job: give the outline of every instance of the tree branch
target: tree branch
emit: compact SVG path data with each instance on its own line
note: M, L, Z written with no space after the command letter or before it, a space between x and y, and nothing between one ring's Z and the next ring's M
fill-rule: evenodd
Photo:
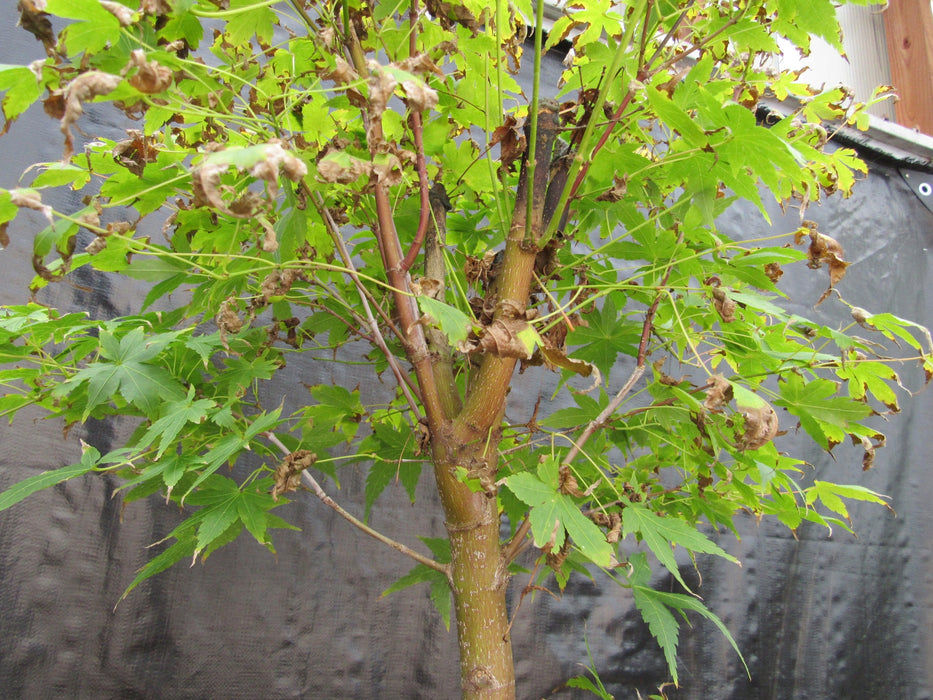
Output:
M345 510L329 496L326 493L314 477L305 469L301 474L313 493L325 504L350 523L371 537L407 556L419 563L443 574L449 579L451 574L448 566L437 562L386 536L370 527ZM262 434L286 455L290 454L288 448L271 432L266 431Z
M424 242L430 217L429 189L423 139L423 128L421 114L413 109L410 115L410 121L416 156L416 166L418 174L420 203L419 223L414 240L400 267L403 273L411 269ZM410 30L409 39L409 56L413 59L417 52L417 17L419 9L418 0L412 0L409 13Z
M375 344L384 355L390 368L414 415L420 420L420 413L417 400L411 393L412 383L405 372L399 366L397 358L391 352L387 345L372 311L369 301L369 294L358 275L350 254L337 227L319 194L315 192L310 194L313 201L328 229L352 280L360 293L361 301Z
M528 541L525 539L531 527L530 520L527 516L522 522L511 539L502 547L502 564L503 568L507 568L528 545Z
M370 527L349 513L326 494L311 474L306 470L302 472L302 476L315 494L322 502L364 533L421 564L443 574L448 578L450 577L450 570L448 566L439 563L386 536Z

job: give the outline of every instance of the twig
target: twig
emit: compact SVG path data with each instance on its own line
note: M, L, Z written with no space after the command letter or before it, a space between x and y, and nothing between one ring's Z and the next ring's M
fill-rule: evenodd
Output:
M388 364L415 417L420 420L420 412L418 408L418 401L412 393L412 382L402 370L397 360L388 347L373 313L368 298L368 293L357 273L350 254L337 227L319 194L315 192L311 194L315 205L323 218L350 276L359 292L366 319L372 333L374 343L385 356Z
M502 564L503 568L507 568L515 559L519 554L527 548L527 541L525 539L531 527L530 520L527 516L522 522L511 539L502 549Z
M580 437L574 444L562 461L562 465L569 465L595 431L605 425L609 418L621 404L630 391L643 374L646 368L644 364L638 364L634 369L626 382L605 409L593 420L589 423ZM646 319L646 325L650 325L650 321Z
M361 531L421 564L439 572L450 578L450 567L437 562L386 536L370 527L345 510L329 496L325 492L315 478L305 469L301 475L316 496L326 505ZM262 434L286 455L290 453L287 447L272 433L267 431Z
M416 165L419 183L420 207L419 221L414 241L400 266L402 272L407 272L412 267L423 244L427 230L430 217L429 189L423 139L423 128L421 114L412 108L410 120L416 156ZM419 9L417 0L412 0L409 13L410 30L409 41L409 56L414 59L417 49L417 20Z
M311 474L306 470L301 473L303 477L317 497L326 505L332 509L339 515L366 534L421 564L450 577L450 570L448 566L437 562L386 536L370 527L349 513L326 494Z

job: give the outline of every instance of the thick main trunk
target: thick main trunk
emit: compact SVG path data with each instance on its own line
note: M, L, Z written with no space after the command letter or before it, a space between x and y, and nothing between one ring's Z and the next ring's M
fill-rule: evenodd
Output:
M460 442L455 434L451 433L435 445L435 474L444 509L451 550L451 577L459 645L461 689L463 700L510 700L515 697L515 681L505 597L508 577L502 558L499 537L499 521L496 499L481 492L475 493L457 477L457 466L472 470L494 471L497 440Z
M511 644L508 634L508 619L505 596L508 579L501 568L496 500L481 496L486 503L479 505L484 512L481 521L471 526L458 527L448 523L452 557L452 579L460 657L460 674L463 699L510 700L515 697L515 683Z
M466 700L514 700L515 682L505 596L509 577L499 541L499 516L495 493L501 425L507 392L517 359L491 353L484 355L460 409L450 368L435 346L435 359L428 377L415 361L427 358L410 352L421 385L430 429L437 485L444 509L452 556L451 575L459 643L462 698ZM560 128L557 102L545 101L539 108L539 131L534 154L535 172L531 178L527 161L523 164L513 217L504 252L504 264L496 290L496 319L527 307L536 253L546 224L545 213L551 153ZM457 472L464 469L468 478L479 479L485 490L474 493ZM449 384L449 393L437 392L440 385ZM444 212L437 211L435 217L442 220ZM438 263L437 277L444 275Z

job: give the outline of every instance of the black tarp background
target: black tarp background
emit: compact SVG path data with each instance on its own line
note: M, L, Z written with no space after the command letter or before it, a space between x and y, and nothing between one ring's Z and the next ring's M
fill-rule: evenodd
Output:
M144 547L164 537L179 520L179 512L156 499L131 505L123 515L111 481L100 477L77 480L39 494L0 515L0 698L456 698L456 634L445 630L421 586L381 599L379 593L411 567L408 560L361 536L312 497L299 498L282 513L302 530L277 535L277 558L245 536L193 568L176 567L144 584L116 607L117 599L150 554ZM750 666L751 681L725 640L713 626L696 620L680 634L681 689L668 691L674 699L923 699L933 697L933 482L933 392L903 399L904 411L884 427L889 439L872 472L861 473L859 452L839 446L835 460L811 450L812 477L861 484L889 495L897 516L877 506L851 508L858 537L804 525L796 535L772 523L740 522L742 539L723 534L719 543L742 561L742 568L701 557L699 593L730 629ZM599 578L574 582L560 601L544 595L525 603L513 630L520 699L582 697L559 687L587 661L587 646L604 682L619 699L652 693L668 677L662 656L625 592ZM807 212L826 233L840 239L852 264L840 290L851 303L932 324L933 218L892 165L875 163L850 200L835 198ZM10 426L0 423L0 489L42 470L77 461L79 436L104 450L115 444L124 425L96 421L63 437L60 424L23 414ZM12 187L28 164L60 158L61 135L39 108L24 115L0 141L0 186ZM440 511L426 471L414 508L399 489L387 493L372 512L372 523L403 542L444 534ZM77 279L92 292L62 283L43 294L42 301L64 308L82 308L101 318L133 310L141 298L136 290L98 275ZM0 304L20 303L27 297L32 237L44 224L26 211L10 227L11 247L0 253ZM366 374L295 362L264 391L274 400L300 401L299 382L334 382L376 396L379 390ZM23 64L42 56L41 47L15 24L14 0L0 1L0 63ZM801 313L816 313L810 308L826 285L826 273L800 270L784 286ZM510 401L510 414L527 417L543 382L547 393L553 379L528 373ZM767 224L750 208L737 208L722 219L723 230L749 237L766 234ZM347 470L337 500L361 513L364 473ZM91 110L85 128L101 131L120 127L114 112ZM799 225L796 211L783 218L775 207L774 229L786 233ZM845 320L845 309L829 300L818 311L821 318ZM697 575L685 560L684 577L699 585ZM906 370L903 377L917 388L918 376Z

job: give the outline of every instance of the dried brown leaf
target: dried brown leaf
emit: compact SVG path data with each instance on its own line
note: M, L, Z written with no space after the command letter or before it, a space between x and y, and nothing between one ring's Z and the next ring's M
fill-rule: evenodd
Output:
M133 22L134 11L126 6L119 3L108 0L99 0L100 5L106 10L116 17L122 27L130 26Z
M401 82L401 87L405 95L405 100L409 108L413 111L420 112L431 109L438 104L438 93L424 82L411 80L406 80Z
M372 173L372 163L348 155L344 158L329 157L327 153L316 165L318 174L326 182L345 184L353 183L363 176Z
M274 483L271 493L276 502L279 496L285 493L298 490L300 486L302 472L313 465L317 459L317 455L309 450L298 450L288 455L276 468L273 477Z
M507 115L504 123L495 129L491 138L491 146L500 145L500 168L505 171L509 170L515 162L520 159L526 148L526 139L524 127L524 120L519 121L512 115Z
M432 73L440 77L444 78L444 73L428 55L423 53L419 53L396 64L398 68L404 71L422 75Z
M369 106L371 118L378 118L385 110L398 84L395 78L390 74L376 61L371 60L367 63L371 74L368 81L369 91Z
M146 136L138 130L126 130L129 138L116 143L112 152L114 160L125 167L138 176L142 175L146 165L156 160L159 151L154 144L154 138Z
M13 189L9 191L12 204L19 208L27 208L42 213L51 226L54 222L51 206L43 204L41 200L41 196L38 191L22 189Z
M744 433L737 447L742 450L756 450L769 442L778 434L779 422L777 414L769 403L763 402L762 406L748 407L742 407L742 414L744 418Z
M222 302L215 318L215 322L221 332L221 337L226 347L225 334L230 333L236 334L243 328L243 321L239 317L237 308L236 297L230 297Z
M18 25L30 33L45 46L46 50L50 51L57 41L48 14L44 11L46 4L45 0L20 0L17 7L20 12Z
M225 212L227 208L220 191L221 175L227 168L226 164L218 162L206 162L192 171L192 181L193 191L197 200Z
M736 302L730 298L723 289L716 287L712 289L714 305L723 322L729 323L736 321L735 314L737 306Z
M509 319L497 319L490 325L485 328L482 336L479 340L479 350L497 355L501 357L505 357L529 359L532 353L518 335L522 331L528 328L528 322L510 317Z
M721 410L722 406L731 401L733 393L732 384L724 377L718 374L714 374L707 379L707 386L706 397L703 404L706 409L713 412L717 412Z
M825 262L829 269L830 285L816 303L817 306L826 299L834 288L843 278L850 263L845 261L843 248L839 242L833 238L817 231L817 224L811 221L805 221L803 226L795 232L795 243L799 244L808 236L811 242L808 251L808 266L812 269L819 269Z
M779 281L783 274L783 271L781 267L778 263L769 263L764 266L764 271L767 277L775 284Z
M335 69L326 75L325 79L333 80L335 82L342 85L356 81L359 77L359 75L346 60L338 55L335 59Z
M629 178L628 174L621 176L613 176L613 187L609 190L599 195L595 201L617 202L623 199L627 192L627 187Z
M144 14L149 15L164 16L170 14L171 10L171 7L168 0L142 0L141 6L141 10Z
M43 102L43 108L47 115L56 120L60 120L64 117L65 111L65 103L64 94L60 91L50 91L49 96Z
M136 49L131 54L131 65L138 70L127 80L132 86L141 92L147 94L161 93L170 87L173 82L173 73L170 68L160 65L156 60L146 62L145 53L140 49Z
M264 252L273 252L279 248L275 231L272 225L263 217L258 217L258 221L264 230L264 235L261 247Z
M83 113L83 103L101 95L105 95L115 90L122 80L121 76L94 70L83 73L75 78L67 87L64 98L64 111L60 124L60 129L65 139L65 147L62 160L68 161L74 153L74 146L71 127L80 117Z
M561 493L575 497L581 497L585 494L580 489L577 481L571 471L568 465L564 464L559 467L559 489Z
M401 161L395 154L389 153L385 153L378 156L376 161L372 163L372 171L378 182L382 183L388 186L393 186L401 183L404 175Z
M301 160L284 149L279 141L273 139L264 148L265 157L250 169L250 174L254 177L264 180L269 197L274 200L277 195L279 188L278 178L280 169L288 179L298 182L307 174L307 166Z

